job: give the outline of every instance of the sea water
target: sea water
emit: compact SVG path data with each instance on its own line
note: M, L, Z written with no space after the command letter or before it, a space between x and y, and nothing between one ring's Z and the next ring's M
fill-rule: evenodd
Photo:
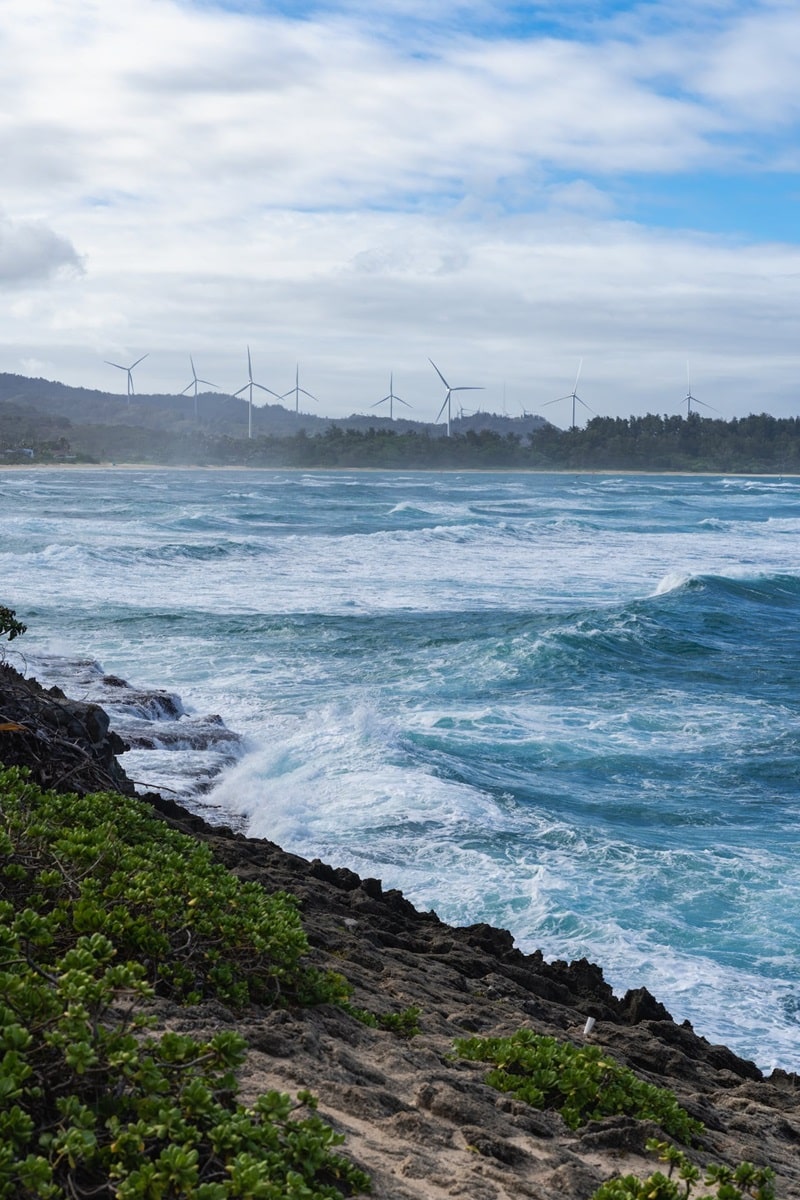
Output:
M0 472L0 599L30 625L27 636L6 647L14 662L88 690L86 670L176 692L185 706L186 741L122 757L140 786L171 788L188 802L293 851L375 876L451 923L489 922L511 930L519 947L564 960L584 956L600 964L616 991L645 985L682 1021L762 1065L800 1071L800 483L799 479L491 473L27 469ZM198 725L237 732L244 739L211 770L198 769Z

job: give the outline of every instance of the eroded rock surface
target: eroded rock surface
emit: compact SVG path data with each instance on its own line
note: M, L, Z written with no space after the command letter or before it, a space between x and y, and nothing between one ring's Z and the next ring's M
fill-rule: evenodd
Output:
M389 1032L368 1027L333 1006L297 1011L251 1009L237 1014L214 1002L184 1009L160 1000L153 1004L161 1024L200 1036L229 1025L242 1031L251 1048L241 1081L245 1103L271 1087L295 1093L306 1088L319 1097L321 1115L346 1137L345 1152L373 1176L373 1195L384 1200L519 1200L587 1200L602 1181L618 1173L650 1174L656 1163L643 1151L647 1138L663 1136L655 1125L625 1117L606 1118L572 1133L557 1114L539 1111L485 1086L485 1067L453 1058L453 1039L474 1034L508 1034L522 1026L582 1043L586 1017L597 1018L591 1039L653 1084L671 1089L691 1115L703 1121L707 1131L691 1154L698 1163L752 1161L776 1170L778 1198L800 1200L800 1078L777 1070L766 1080L757 1067L675 1023L662 1005L643 988L616 999L598 967L586 961L546 963L540 954L522 955L508 932L481 925L455 929L416 909L397 891L384 891L379 881L283 852L277 845L209 825L171 801L154 794L140 798L174 826L208 843L215 855L239 876L297 896L316 966L343 973L354 987L353 1003L379 1014L419 1007L421 1033L408 1042ZM0 732L0 761L29 765L40 785L63 790L134 790L113 756L120 750L102 709L69 701L56 689L46 692L7 667L0 667L0 723L22 727Z

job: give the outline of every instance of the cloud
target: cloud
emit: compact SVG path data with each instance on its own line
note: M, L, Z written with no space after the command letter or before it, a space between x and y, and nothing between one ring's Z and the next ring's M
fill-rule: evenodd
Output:
M70 242L39 221L29 220L15 221L0 214L0 287L19 288L31 283L40 283L59 275L82 273L84 268L80 257Z
M37 286L10 314L2 334L10 364L33 358L69 364L70 381L110 387L102 359L151 352L144 367L155 391L180 382L192 351L204 376L238 388L245 344L251 343L266 374L290 377L299 358L324 412L348 412L394 369L408 392L437 396L427 355L525 393L525 403L563 393L580 355L586 358L583 381L611 411L638 409L684 378L687 353L696 376L734 369L736 406L749 407L754 388L770 388L778 404L792 405L797 370L791 316L800 301L798 246L766 243L743 222L736 237L693 226L691 202L679 207L683 229L646 225L646 197L680 195L684 179L701 188L738 169L763 177L790 168L796 154L798 19L790 5L749 0L668 0L625 8L572 3L531 6L392 0L379 9L358 0L304 5L192 3L188 0L75 0L6 0L0 8L4 61L0 92L4 203L16 220L0 225L0 262L7 287ZM79 286L64 277L81 267L76 245L87 262Z

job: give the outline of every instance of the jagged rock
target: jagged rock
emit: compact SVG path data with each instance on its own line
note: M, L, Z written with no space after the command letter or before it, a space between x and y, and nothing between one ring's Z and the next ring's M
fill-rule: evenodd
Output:
M6 728L0 729L0 760L7 766L20 765L28 767L35 781L42 787L84 794L93 791L111 790L133 795L134 787L115 757L129 748L109 727L109 717L99 705L67 699L59 688L44 689L35 679L29 679L7 664L0 663L0 721Z
M757 1067L674 1022L664 1007L643 988L616 999L599 966L586 961L546 963L541 953L523 954L507 931L480 924L461 929L445 926L434 913L419 912L396 889L384 892L380 881L284 852L276 844L210 825L171 800L152 793L139 799L170 825L206 843L218 859L239 876L297 896L316 967L343 973L354 988L352 1004L377 1013L395 1013L418 1006L421 1034L409 1042L329 1005L297 1012L250 1009L238 1014L213 1001L186 1010L164 1000L149 1006L163 1026L205 1037L234 1023L252 1047L241 1074L243 1103L272 1088L293 1092L308 1088L320 1098L320 1115L346 1137L345 1152L372 1175L375 1200L440 1200L458 1196L476 1200L587 1200L602 1181L618 1174L648 1175L656 1164L642 1153L647 1137L660 1135L655 1125L621 1116L595 1121L572 1134L555 1112L540 1112L485 1085L486 1067L453 1057L453 1040L468 1033L507 1034L522 1026L581 1043L587 1014L598 1020L589 1040L654 1084L672 1089L681 1104L707 1126L700 1144L689 1153L701 1168L711 1161L735 1165L744 1159L774 1167L780 1200L800 1200L800 1077L778 1070L766 1081ZM0 732L0 761L29 766L39 784L59 790L134 790L115 758L121 748L102 709L68 700L57 689L45 690L6 666L0 666L0 724L20 726Z

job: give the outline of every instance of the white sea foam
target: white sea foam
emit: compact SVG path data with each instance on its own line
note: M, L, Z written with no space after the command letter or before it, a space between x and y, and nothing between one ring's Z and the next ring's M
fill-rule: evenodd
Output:
M180 695L191 719L213 712L246 738L247 753L196 801L294 849L379 877L448 920L506 925L525 948L600 961L616 988L646 984L681 1020L759 1060L795 1069L800 995L800 817L796 771L800 600L776 577L796 578L797 487L719 479L381 473L22 472L0 478L8 515L2 553L3 597L31 627L20 648L94 657L107 671ZM132 774L184 792L210 783L192 733L131 752ZM229 752L209 742L209 756Z

